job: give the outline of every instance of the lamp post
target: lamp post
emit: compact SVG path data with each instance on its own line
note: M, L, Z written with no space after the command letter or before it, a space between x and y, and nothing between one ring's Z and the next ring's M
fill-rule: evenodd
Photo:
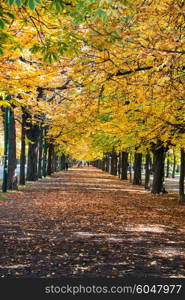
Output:
M4 162L3 179L2 192L7 192L8 174L8 163L9 145L9 137L10 119L10 109L9 104L5 109L4 129ZM11 96L8 96L4 99L7 100L9 102L11 98Z

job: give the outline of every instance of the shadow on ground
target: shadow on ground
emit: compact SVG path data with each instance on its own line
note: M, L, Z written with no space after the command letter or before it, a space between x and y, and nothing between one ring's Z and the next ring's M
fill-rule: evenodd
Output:
M44 179L28 187L23 191L10 195L9 199L0 201L0 232L1 236L0 259L0 277L50 278L71 277L79 278L84 277L98 278L115 277L129 278L134 277L169 277L185 277L185 207L178 204L175 195L154 196L140 187L132 186L126 181L122 182L115 177L92 168L72 169L67 172L62 172L48 179Z

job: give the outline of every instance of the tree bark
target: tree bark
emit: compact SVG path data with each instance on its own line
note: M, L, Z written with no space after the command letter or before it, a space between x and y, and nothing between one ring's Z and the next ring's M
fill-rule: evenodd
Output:
M40 129L39 145L39 153L38 168L38 178L42 178L42 173L43 157L43 128Z
M50 176L53 172L53 164L52 159L53 161L54 146L51 142L49 145L48 152L48 159L47 174Z
M173 152L173 167L172 174L172 178L175 178L176 168L176 155L174 150Z
M61 171L65 169L65 154L62 154L60 160L60 169Z
M17 182L14 182L14 178L16 166L17 165L16 158L16 130L14 114L14 110L12 109L10 112L10 122L9 141L9 145L8 164L8 174L7 189L17 189Z
M153 180L151 193L156 194L165 193L164 184L164 172L165 156L167 149L163 146L159 147L161 148L156 148L156 149L152 151L154 156L153 167Z
M108 172L109 172L109 155L107 153L106 158L106 164L105 171Z
M104 156L102 159L102 171L105 171L106 163L106 158Z
M56 155L56 172L59 172L59 157L60 156Z
M129 158L129 180L131 184L132 182L132 153L130 153Z
M37 164L38 158L38 145L37 143L33 143L29 142L28 147L28 157L27 174L27 178L25 178L29 181L34 181L38 180Z
M45 127L43 130L44 139L43 144L44 142L44 147L43 152L44 150L43 157L43 163L42 174L45 178L47 175L47 152L48 148L46 136L47 132L47 128Z
M117 156L116 152L112 152L111 155L111 172L109 172L113 175L117 175Z
M115 155L115 159L114 163L115 161L114 170L114 175L117 176L118 170L118 157L116 153Z
M141 185L142 183L141 174L142 158L142 154L140 153L135 153L134 160L134 173L133 184L136 185Z
M55 151L53 151L53 158L52 162L53 166L53 172L57 172L57 156Z
M40 133L40 129L39 125L35 124L33 124L28 121L29 129L27 130L26 131L27 136L30 141L28 147L28 156L27 171L27 175L26 179L29 181L34 181L38 180L38 170L37 166L38 160L38 144Z
M181 166L180 171L179 186L179 201L180 203L185 202L185 195L184 188L185 172L185 151L182 147L181 149Z
M120 171L120 179L123 180L127 180L127 176L128 166L129 165L128 162L128 153L126 152L121 152L121 157L120 166L121 164Z
M146 154L145 169L145 189L148 190L151 188L149 186L150 182L150 154Z
M170 166L169 153L167 153L167 157L166 168L166 178L169 178Z
M26 142L25 140L26 136L26 132L25 128L26 124L26 116L23 111L22 117L21 134L21 146L20 163L20 176L19 181L20 185L25 185L26 181L25 174L26 158Z

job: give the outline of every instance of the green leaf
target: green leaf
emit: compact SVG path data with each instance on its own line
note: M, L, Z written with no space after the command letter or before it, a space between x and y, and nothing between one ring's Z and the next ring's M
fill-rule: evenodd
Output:
M21 7L22 3L21 0L15 0L16 3L18 7Z
M99 18L104 22L106 22L107 18L107 14L105 10L101 9L97 9L99 10L96 10L94 14L93 19L94 20L98 18Z
M34 0L29 0L29 4L28 2L29 6L29 7L32 11L33 10L35 9L35 5Z
M8 1L8 5L12 5L13 4L15 0L8 0L7 3Z
M58 0L55 0L56 11L57 10L59 12L61 8L60 3Z
M35 0L36 3L41 4L41 0Z
M10 23L10 21L4 18L3 17L2 21L7 24L9 25Z
M0 48L0 56L3 56L4 54L3 50L4 49Z
M36 44L34 44L30 49L31 53L36 54L34 53L38 53L41 49L40 45Z
M12 19L15 19L15 16L11 13L7 12L3 14L5 14L5 15Z
M0 19L0 28L3 29L4 29L5 25L2 19Z

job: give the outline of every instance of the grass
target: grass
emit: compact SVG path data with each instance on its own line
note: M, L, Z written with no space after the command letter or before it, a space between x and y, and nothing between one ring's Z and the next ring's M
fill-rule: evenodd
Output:
M6 194L8 193L0 193L0 200L6 200L8 195Z

